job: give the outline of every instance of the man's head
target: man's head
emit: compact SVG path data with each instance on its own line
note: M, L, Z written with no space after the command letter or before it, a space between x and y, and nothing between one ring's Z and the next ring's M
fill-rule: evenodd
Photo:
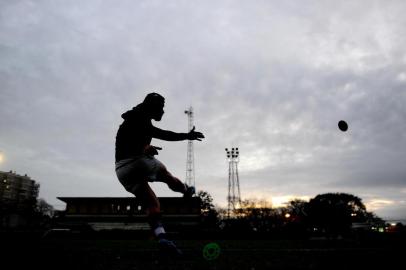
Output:
M145 98L143 102L144 105L150 115L151 118L157 121L161 120L164 113L164 109L163 111L165 101L164 97L159 94L155 93L149 93Z

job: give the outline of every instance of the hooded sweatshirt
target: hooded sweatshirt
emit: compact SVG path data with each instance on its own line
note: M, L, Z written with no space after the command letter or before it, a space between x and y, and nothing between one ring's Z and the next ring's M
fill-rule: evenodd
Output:
M177 133L170 131L160 129L152 125L151 120L146 111L145 105L142 103L121 115L124 120L120 126L117 133L116 138L115 158L116 162L124 159L133 158L143 154L145 147L151 143L152 138L156 138L169 141L187 140L187 133Z

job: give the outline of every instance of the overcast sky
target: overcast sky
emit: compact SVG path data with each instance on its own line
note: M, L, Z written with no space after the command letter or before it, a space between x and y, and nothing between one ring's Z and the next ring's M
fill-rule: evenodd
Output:
M183 132L187 131L187 117L183 111L191 105L194 109L196 129L204 133L207 139L195 143L196 187L208 191L218 205L226 205L228 173L225 147L240 147L239 167L242 198L261 198L278 205L291 198L308 199L325 192L347 192L362 198L368 209L385 218L406 217L406 4L405 0L299 1L106 1L97 0L77 1L14 1L0 0L0 149L2 157L0 170L27 174L41 184L40 196L59 209L65 206L57 196L130 196L119 183L114 173L114 147L116 131L122 120L120 114L141 102L147 93L155 91L165 96L166 106L163 121L153 123L160 128ZM164 147L158 157L172 173L184 179L186 172L186 142L167 142L154 140L152 144ZM179 196L160 184L152 184L159 196ZM336 126L341 118L349 123L349 131L341 132Z

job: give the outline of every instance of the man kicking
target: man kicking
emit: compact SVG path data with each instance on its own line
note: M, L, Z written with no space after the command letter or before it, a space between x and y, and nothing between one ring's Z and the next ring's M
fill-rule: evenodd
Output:
M118 130L116 137L115 168L118 179L127 191L133 194L142 202L146 212L150 226L162 247L166 248L181 254L173 242L167 239L164 228L161 222L160 204L158 199L148 183L156 181L166 183L171 190L178 192L183 193L185 197L191 197L195 192L195 187L188 186L172 175L161 162L154 157L161 148L149 144L153 138L169 141L194 140L200 140L204 138L202 133L194 131L195 127L188 133L178 133L157 128L152 125L151 120L160 121L164 113L164 97L156 93L150 93L145 97L144 101L132 109L122 114L123 121Z

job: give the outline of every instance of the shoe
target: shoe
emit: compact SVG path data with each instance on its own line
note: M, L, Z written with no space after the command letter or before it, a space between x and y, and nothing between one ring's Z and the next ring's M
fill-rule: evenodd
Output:
M158 241L161 251L168 254L169 255L173 255L182 256L183 254L183 252L179 249L177 247L173 241L166 239L159 239L159 241Z
M195 188L196 187L184 185L186 186L186 190L183 196L185 198L190 198L196 193Z

